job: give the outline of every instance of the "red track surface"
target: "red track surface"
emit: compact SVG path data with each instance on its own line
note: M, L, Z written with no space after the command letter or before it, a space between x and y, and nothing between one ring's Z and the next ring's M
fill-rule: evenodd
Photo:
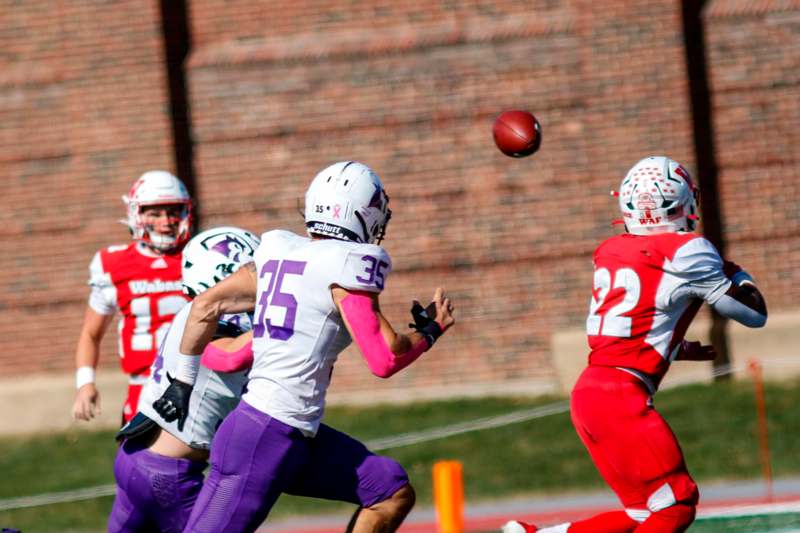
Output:
M585 506L549 512L538 512L533 515L511 516L507 514L488 514L478 517L465 517L464 532L469 533L499 530L501 525L511 519L517 519L533 521L540 524L550 524L571 521L588 517L594 514L610 510L609 506L596 507L589 507ZM768 500L764 498L750 498L719 500L709 501L700 505L698 515L699 517L729 508L773 503L800 502L800 494L793 495L782 495ZM280 533L342 533L346 518L337 523L322 527L321 526L293 528L289 526L280 529ZM436 523L433 521L408 523L400 528L399 533L437 533Z

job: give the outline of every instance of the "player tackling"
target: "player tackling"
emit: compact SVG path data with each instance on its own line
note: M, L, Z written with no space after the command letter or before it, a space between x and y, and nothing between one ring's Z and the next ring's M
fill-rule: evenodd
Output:
M590 347L589 364L575 384L571 397L571 414L574 427L589 452L597 469L622 502L624 510L607 512L582 521L540 529L520 521L506 523L503 533L568 533L683 532L693 523L699 492L688 471L679 445L669 426L653 406L652 397L673 360L712 360L715 356L714 348L683 340L688 327L704 300L721 314L749 327L763 327L767 318L766 305L751 276L735 264L722 259L710 241L695 233L697 191L688 172L677 161L660 156L644 158L632 167L620 185L619 203L627 233L615 236L601 243L594 253L594 280L586 328Z
M253 262L195 299L185 327L175 379L153 408L168 421L185 418L200 355L214 332L219 315L255 310L253 333L254 362L242 400L221 425L211 446L211 469L184 531L235 533L255 530L264 520L281 493L352 502L362 508L351 527L354 533L395 532L413 505L415 496L404 469L393 459L373 454L360 442L321 423L328 386L338 355L353 339L374 374L387 378L415 361L454 323L453 307L440 288L426 310L417 304L412 311L415 329L398 334L380 312L379 298L391 269L391 258L379 245L390 217L387 195L378 176L361 162L345 161L326 167L314 178L305 196L305 220L309 238L286 231L264 232Z

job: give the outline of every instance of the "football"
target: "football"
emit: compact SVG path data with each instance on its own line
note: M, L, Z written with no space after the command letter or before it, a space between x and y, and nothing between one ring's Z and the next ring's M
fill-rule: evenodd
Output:
M541 127L537 119L532 113L522 110L508 110L500 114L495 120L493 127L493 135L495 143L501 152L508 156L518 158L529 156L535 153L541 145Z

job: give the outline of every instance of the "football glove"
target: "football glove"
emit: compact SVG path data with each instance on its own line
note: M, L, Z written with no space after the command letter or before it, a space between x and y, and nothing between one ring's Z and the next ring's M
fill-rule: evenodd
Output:
M414 323L408 324L411 328L422 334L428 343L430 349L436 340L442 335L443 331L440 325L429 315L427 311L420 303L415 301L411 308L411 312Z
M713 361L716 357L716 352L713 346L709 345L703 345L699 342L695 341L690 341L682 340L676 360L693 361Z
M177 429L182 432L189 410L189 403L193 386L180 381L174 378L167 373L167 377L170 383L163 395L152 404L153 409L167 422L177 421Z
M750 274L745 271L737 264L730 261L724 260L723 263L723 272L736 286L749 285L755 287L755 282Z
M228 321L220 320L219 319L216 330L212 338L214 340L221 338L233 338L242 334L246 331L238 325Z

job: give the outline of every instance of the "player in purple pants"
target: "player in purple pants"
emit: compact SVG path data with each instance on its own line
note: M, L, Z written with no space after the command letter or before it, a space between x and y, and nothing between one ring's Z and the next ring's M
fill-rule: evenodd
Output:
M353 533L395 532L413 505L414 493L403 468L394 460L371 453L361 443L321 423L327 391L337 356L353 339L374 374L387 378L419 358L454 322L450 301L439 288L427 310L417 303L412 307L413 330L398 334L381 313L378 299L391 269L391 258L379 244L389 219L388 198L376 173L360 163L350 161L333 164L316 175L306 194L305 217L309 238L283 230L264 233L254 261L194 300L181 343L181 359L175 379L154 407L167 421L185 417L200 353L212 335L219 314L254 310L253 342L254 362L242 402L223 422L213 440L210 472L184 531L227 533L254 531L264 520L281 492L351 502L362 509L351 523Z
M238 405L252 359L250 318L247 314L224 315L215 328L215 340L208 344L203 355L203 366L198 370L196 394L191 398L188 416L179 423L167 423L153 410L152 403L164 393L175 370L179 345L191 303L176 315L153 363L149 377L141 393L137 414L117 435L123 442L117 453L114 469L117 492L108 525L109 533L178 533L183 530L203 482L203 471L208 465L209 448L213 435L224 417ZM252 259L259 239L241 228L221 227L202 232L189 242L183 251L182 264L182 280L184 292L192 298Z
M137 532L160 531L164 533L181 532L184 526L202 486L203 480L203 471L208 464L204 461L196 461L188 459L163 456L148 450L147 443L135 440L123 442L115 460L114 471L118 489L109 521L109 532Z
M199 532L230 531L254 531L265 519L272 506L282 492L295 495L351 502L366 510L390 498L399 491L408 492L409 481L404 469L394 459L373 454L360 442L322 423L314 438L305 437L300 430L275 419L244 402L226 418L215 438L211 456L212 468L187 530Z

